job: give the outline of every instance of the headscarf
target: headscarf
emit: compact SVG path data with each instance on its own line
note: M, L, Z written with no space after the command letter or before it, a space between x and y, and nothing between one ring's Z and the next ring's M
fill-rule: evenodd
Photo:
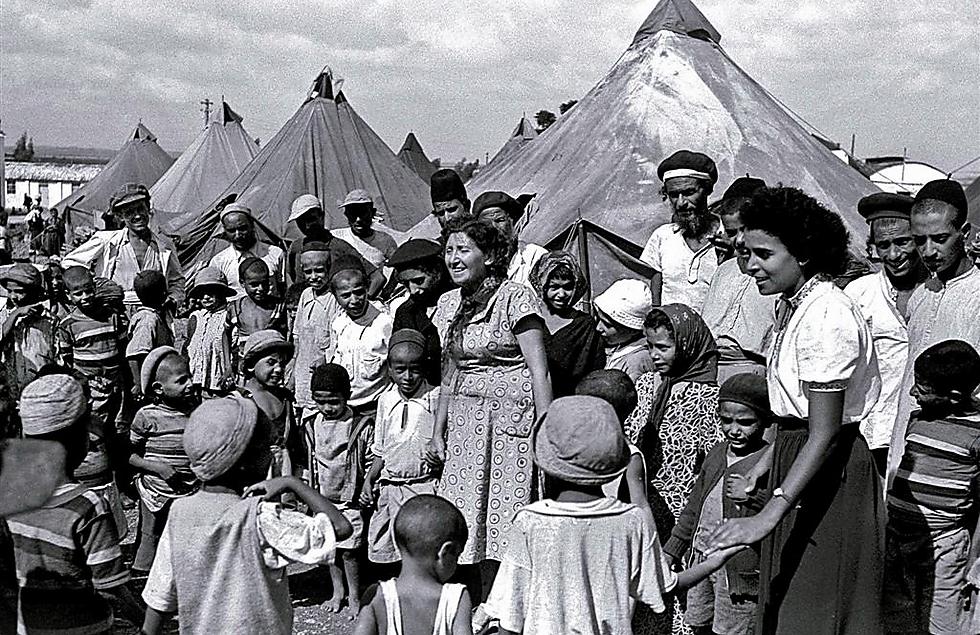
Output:
M659 312L666 316L670 322L673 332L675 344L675 357L673 365L668 372L662 375L662 380L655 398L649 421L654 422L658 426L663 419L673 387L680 382L713 384L717 382L717 373L718 351L712 334L702 318L688 306L680 304L670 304L654 308L651 313Z
M570 253L563 251L552 251L541 258L533 267L530 277L531 286L544 302L544 291L549 279L558 268L566 268L570 270L575 283L573 295L570 305L576 304L586 293L588 286L584 273L576 260Z

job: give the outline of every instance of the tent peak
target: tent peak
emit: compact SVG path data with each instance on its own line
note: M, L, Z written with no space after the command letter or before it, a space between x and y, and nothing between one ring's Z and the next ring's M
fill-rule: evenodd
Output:
M717 44L721 39L721 35L691 0L661 0L656 6L638 30L633 40L633 44L652 36L661 31L666 30L696 38L713 42Z
M234 111L226 101L222 98L219 118L220 116L219 122L223 125L231 123L237 123L241 124L243 120L243 117Z
M131 137L132 140L153 141L157 140L156 136L140 121L136 127Z
M308 101L317 98L321 98L339 101L342 97L341 90L344 80L339 78L335 79L332 70L329 66L325 66L314 80L313 85L308 94Z

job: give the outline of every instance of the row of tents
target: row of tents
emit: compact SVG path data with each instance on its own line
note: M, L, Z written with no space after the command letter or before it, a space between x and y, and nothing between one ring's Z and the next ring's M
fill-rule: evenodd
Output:
M591 287L600 289L628 272L646 273L638 254L653 229L671 218L655 170L662 159L682 147L703 152L716 159L720 189L745 174L804 189L842 215L857 244L862 246L867 227L855 210L858 199L877 190L868 179L832 154L803 124L727 55L718 32L690 0L660 0L615 65L578 103L540 136L526 116L494 158L467 186L472 196L488 190L536 194L537 208L522 230L524 240L575 251L591 273ZM299 193L313 192L324 202L334 227L346 222L333 204L353 188L366 188L374 197L383 222L399 238L437 235L437 227L430 213L428 178L435 169L412 132L396 155L355 111L328 69L318 75L300 108L261 150L241 126L242 119L224 102L212 121L175 163L156 143L153 136L142 124L100 175L59 205L75 223L93 223L106 208L109 194L122 182L137 181L150 185L159 228L177 238L182 260L200 263L221 247L217 208L234 197L249 206L269 234L289 238L296 229L285 226L291 202ZM980 217L980 180L969 187L972 212Z

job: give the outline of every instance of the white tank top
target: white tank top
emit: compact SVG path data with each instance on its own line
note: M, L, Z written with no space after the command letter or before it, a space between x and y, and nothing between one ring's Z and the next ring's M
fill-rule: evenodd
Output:
M465 585L461 584L443 584L433 628L432 635L451 635L453 623ZM381 589L385 604L387 619L387 635L403 635L402 622L399 599L395 578L380 582ZM463 617L468 620L468 615Z

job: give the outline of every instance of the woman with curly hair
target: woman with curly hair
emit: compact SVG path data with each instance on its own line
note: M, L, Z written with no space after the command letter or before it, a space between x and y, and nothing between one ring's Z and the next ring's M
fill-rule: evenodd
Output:
M771 466L769 482L774 486L771 498L759 515L727 521L708 537L709 552L734 545L751 545L762 540L758 633L850 634L880 633L883 542L883 511L880 485L871 454L858 426L877 401L880 385L869 326L854 302L830 281L846 267L848 234L840 218L797 188L775 187L759 191L743 211L744 245L748 252L747 272L754 277L762 295L780 295L775 335L767 370L769 396L778 427L773 449L761 468ZM743 485L748 492L755 488L751 478Z
M544 413L553 398L544 345L544 326L537 299L529 287L506 280L507 245L502 235L491 225L480 220L464 220L447 223L445 260L451 278L459 287L440 296L433 319L443 341L442 394L426 459L432 464L443 464L438 492L462 510L470 534L459 560L462 565L500 559L504 532L518 509L532 501L538 489L531 454L530 436L536 413Z
M577 309L575 305L584 295L587 289L587 281L580 267L572 255L563 251L555 251L547 254L536 263L531 271L530 284L544 304L544 320L546 329L545 346L551 376L554 398L571 395L581 379L593 371L604 368L606 359L603 341L597 330L597 323L591 315Z

